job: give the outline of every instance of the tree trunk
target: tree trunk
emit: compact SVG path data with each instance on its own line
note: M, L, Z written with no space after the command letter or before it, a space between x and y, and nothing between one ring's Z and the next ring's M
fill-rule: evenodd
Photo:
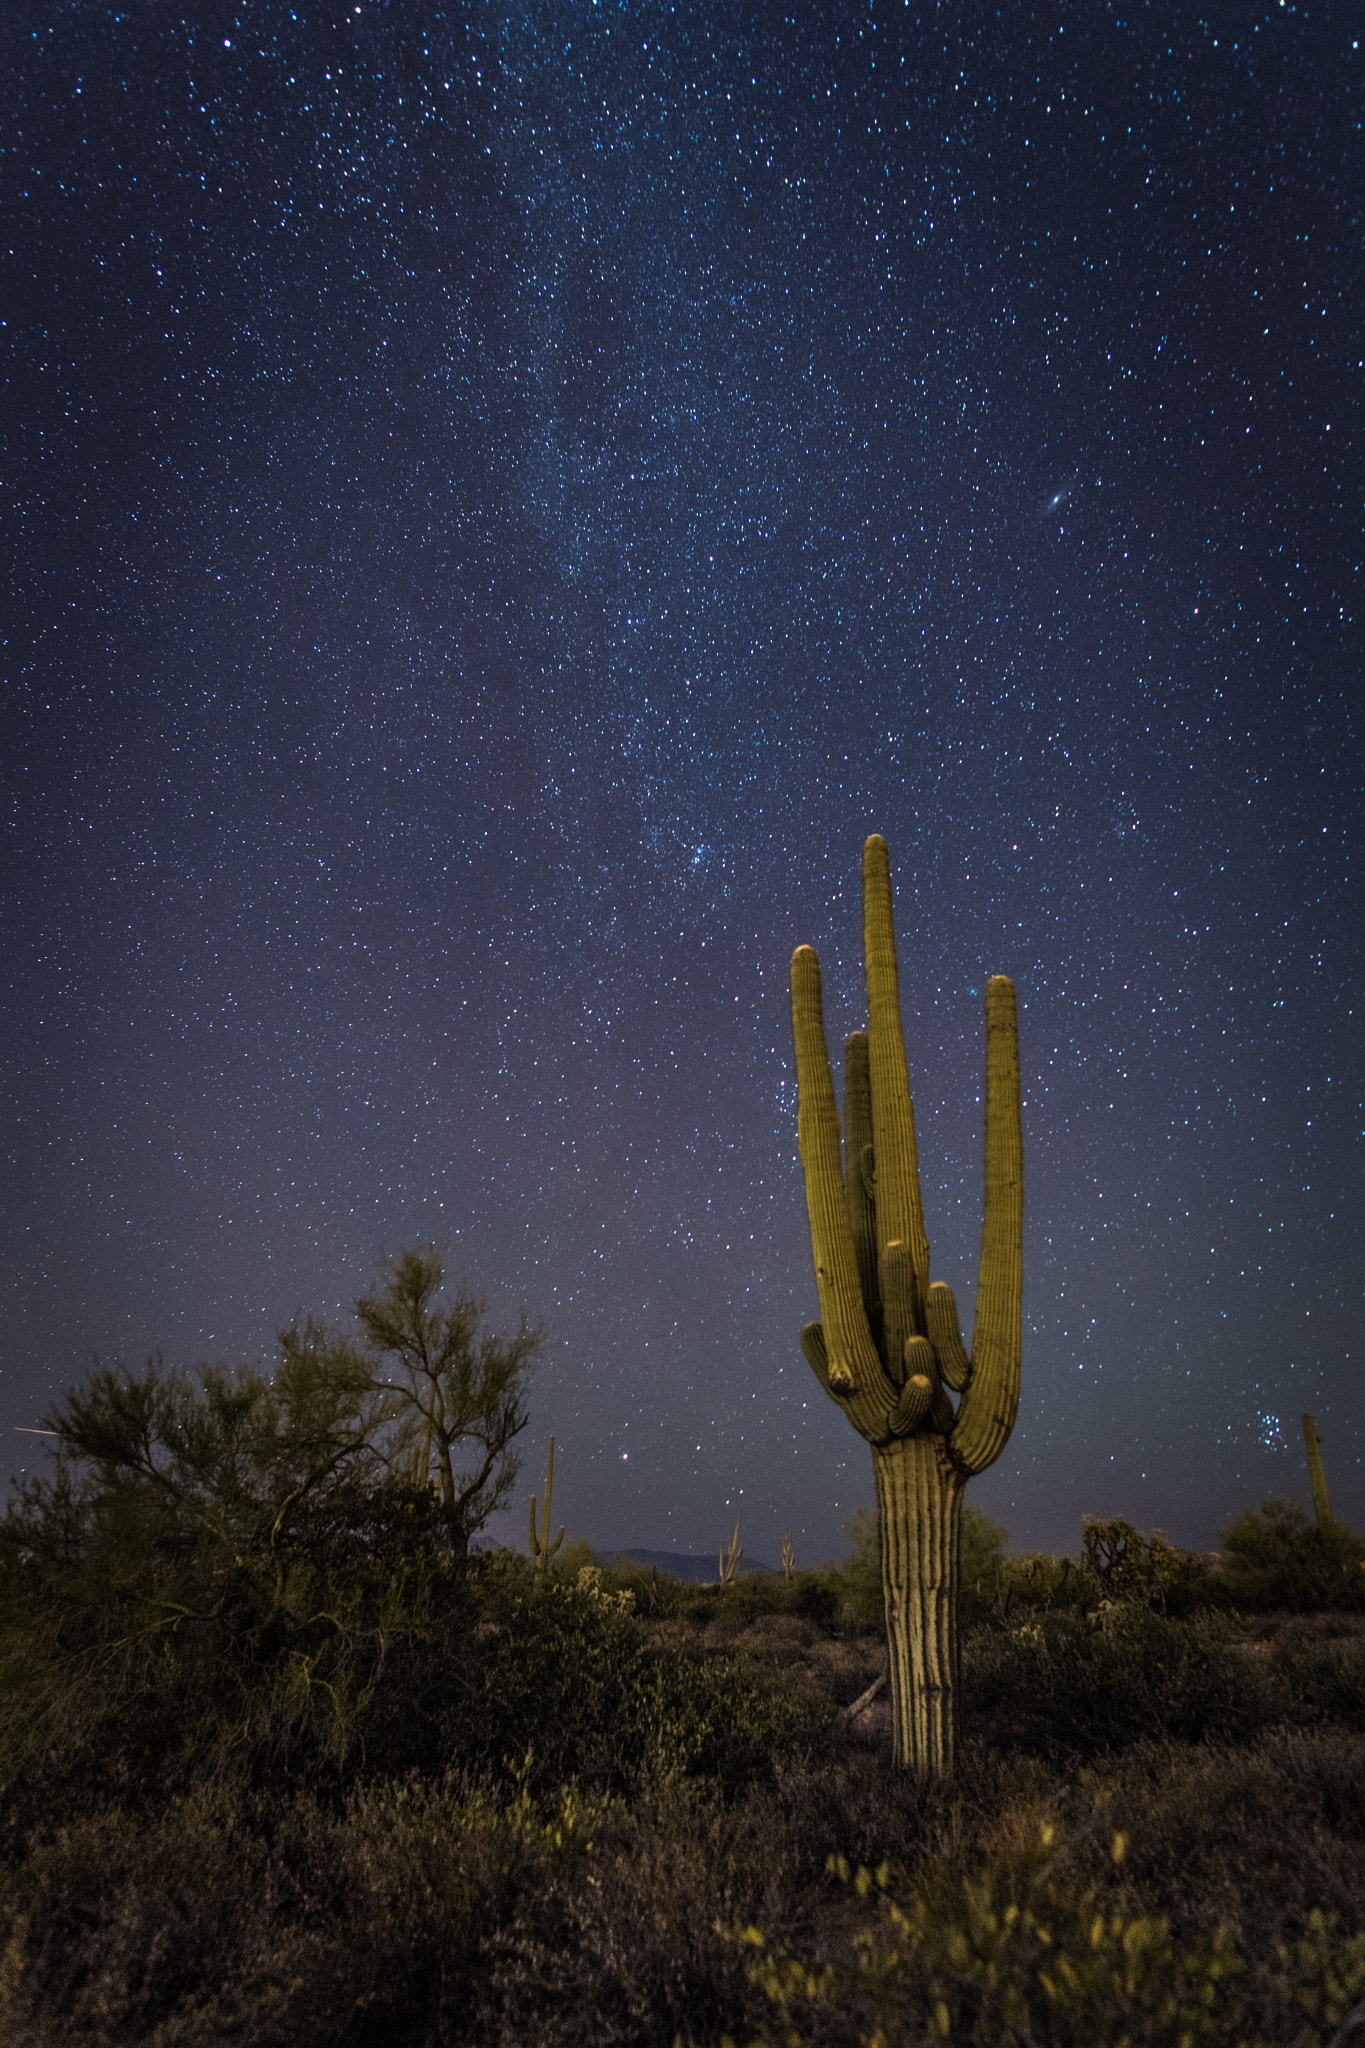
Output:
M953 1769L956 1725L955 1694L959 1672L957 1592L961 1506L965 1480L948 1458L943 1436L925 1431L873 1449L890 1672L895 1762L926 1778L944 1777Z

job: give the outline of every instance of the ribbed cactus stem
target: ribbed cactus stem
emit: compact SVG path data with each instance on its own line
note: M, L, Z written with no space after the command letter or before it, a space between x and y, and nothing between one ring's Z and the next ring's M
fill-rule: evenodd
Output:
M999 1457L1017 1416L1020 1386L1022 1322L1022 1238L1023 1196L1020 1082L1015 991L1007 978L998 975L987 982L983 1222L970 1372L953 1436L953 1451L968 1473L980 1473Z
M857 1403L859 1417L882 1420L890 1409L889 1393L871 1335L861 1289L842 1171L840 1129L824 1028L819 963L814 951L805 945L794 952L791 967L791 998L798 1085L798 1142L805 1174L808 1211L826 1355L827 1391Z
M1310 1412L1304 1411L1301 1417L1317 1526L1324 1531L1335 1526L1320 1451L1322 1441Z
M1018 1412L1022 1331L1022 1134L1016 1003L1009 979L993 976L986 988L985 1189L975 1323L970 1357L963 1344L952 1289L930 1282L914 1116L902 1028L889 861L885 841L877 834L866 841L863 872L868 1028L847 1039L844 1146L827 1052L818 961L808 946L792 957L792 1011L798 1087L798 1128L821 1318L802 1331L802 1348L820 1384L873 1447L898 1761L928 1776L951 1767L955 1734L957 1552L962 1487L1000 1455Z
M872 1099L867 1032L855 1031L846 1040L845 1057L844 1135L846 1199L862 1297L874 1345L880 1345L881 1323L875 1200L875 1158L872 1127Z
M551 1435L548 1454L543 1529L538 1531L536 1496L532 1496L530 1502L530 1524L529 1539L531 1552L537 1559L539 1566L543 1568L562 1545L565 1531L562 1525L552 1542L548 1537L551 1517L555 1440Z
M964 1480L943 1455L942 1438L920 1433L873 1452L873 1459L891 1683L895 1760L929 1778L951 1773L956 1745L956 1704L959 1669L957 1589L960 1519Z
M906 1337L924 1332L923 1304L928 1285L929 1256L918 1170L917 1139L902 1026L888 847L880 834L867 839L863 857L865 956L871 1084L873 1100L873 1142L877 1173L877 1212L883 1303L888 1345L897 1357ZM888 1287L886 1246L901 1244L909 1257Z

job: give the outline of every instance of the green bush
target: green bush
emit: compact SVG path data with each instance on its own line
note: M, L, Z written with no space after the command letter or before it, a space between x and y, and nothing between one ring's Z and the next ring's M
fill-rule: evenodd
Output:
M1137 1600L1170 1615L1187 1614L1219 1597L1213 1573L1203 1559L1172 1544L1160 1530L1147 1539L1122 1516L1101 1520L1086 1515L1083 1519L1083 1566L1100 1599L1112 1602Z
M997 1561L993 1577L983 1579L978 1595L964 1615L964 1621L989 1623L999 1627L1017 1625L1030 1614L1093 1608L1096 1595L1084 1572L1069 1557L1038 1553L1017 1558L1003 1557Z
M26 1815L50 1821L111 1799L132 1800L216 1781L285 1785L338 1783L363 1765L370 1745L388 1743L390 1716L409 1745L422 1688L413 1662L442 1663L445 1645L468 1623L470 1581L436 1527L430 1494L401 1487L332 1489L316 1509L294 1517L284 1570L266 1543L234 1545L196 1532L190 1516L147 1517L143 1506L75 1487L60 1467L53 1484L21 1495L0 1530L0 1808L14 1824Z
M842 1858L831 1869L865 1903L849 1960L807 1960L773 1946L755 1925L735 1930L731 1938L754 1954L749 1975L782 2017L776 2039L789 2048L831 2039L830 2017L838 2015L836 2039L851 2032L877 2048L916 2048L937 2041L1003 2048L1190 2048L1202 2043L1258 2048L1246 2028L1245 1988L1254 1989L1256 2006L1291 2026L1297 2048L1321 2048L1365 1994L1365 1934L1345 1935L1329 1916L1313 1913L1301 1939L1266 1954L1244 1951L1228 1928L1217 1924L1193 1939L1177 1940L1166 1917L1144 1912L1121 1881L1127 1838L1111 1834L1107 1876L1085 1886L1069 1868L1058 1828L1045 1820L1029 1838L1000 1845L978 1870L964 1875L928 1868L908 1887L894 1882L888 1867L852 1874Z
M767 1691L748 1680L736 1660L653 1644L634 1615L631 1590L615 1591L596 1569L583 1570L573 1585L534 1573L508 1556L488 1562L480 1586L481 1619L463 1652L449 1729L453 1755L463 1766L522 1769L539 1789L572 1780L601 1787L624 1787L645 1768L706 1775L730 1786L760 1774L816 1741L831 1715L809 1695Z
M1009 1629L978 1629L964 1645L964 1695L968 1712L984 1720L1003 1740L1047 1754L1093 1754L1149 1739L1197 1740L1244 1733L1263 1723L1274 1709L1267 1685L1236 1649L1229 1620L1209 1613L1176 1621L1142 1605L1125 1604L1096 1617L1066 1610L1044 1613Z
M836 1573L825 1567L794 1572L790 1578L779 1572L756 1572L739 1576L723 1587L688 1587L680 1610L689 1620L704 1625L716 1621L744 1625L772 1615L793 1615L828 1625L838 1622L844 1604L843 1595Z
M0 1817L19 1835L114 1801L130 1805L213 1785L339 1794L352 1784L461 1767L489 1772L526 1771L537 1788L573 1781L620 1788L648 1765L704 1774L734 1786L816 1741L830 1712L809 1694L772 1693L746 1679L736 1661L652 1643L628 1590L612 1593L590 1567L571 1581L508 1553L452 1560L427 1492L392 1488L332 1502L339 1525L320 1533L310 1558L297 1531L285 1599L258 1557L166 1558L144 1545L121 1548L89 1536L83 1503L70 1504L78 1537L62 1562L49 1498L36 1522L11 1521L0 1557ZM23 1541L37 1531L47 1551Z
M1246 1610L1302 1613L1365 1610L1365 1541L1337 1524L1322 1529L1294 1503L1270 1500L1238 1517L1222 1535L1223 1576L1231 1598Z
M1359 1635L1337 1636L1329 1632L1333 1623L1324 1619L1289 1622L1277 1635L1271 1647L1271 1668L1284 1696L1284 1718L1301 1723L1334 1722L1365 1732L1365 1640Z

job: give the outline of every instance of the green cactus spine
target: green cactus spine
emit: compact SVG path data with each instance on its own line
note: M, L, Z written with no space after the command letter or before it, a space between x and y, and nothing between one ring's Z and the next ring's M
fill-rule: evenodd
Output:
M529 1539L531 1552L536 1557L539 1567L543 1568L563 1543L565 1531L562 1525L552 1542L549 1537L551 1515L555 1440L551 1435L548 1455L543 1528L538 1533L536 1496L532 1496L530 1502L530 1526Z
M958 1665L957 1588L961 1499L966 1482L999 1458L1013 1426L1019 1402L1022 1292L1022 1139L1015 993L1007 977L992 977L986 987L985 1192L975 1322L970 1357L962 1342L953 1290L930 1282L913 1110L901 1022L888 850L876 834L865 843L863 867L868 1028L847 1040L843 1146L824 1029L819 963L811 947L798 947L791 961L791 992L798 1089L798 1129L821 1317L802 1331L802 1349L822 1386L872 1448L890 1665L896 1762L927 1778L948 1774L954 1762Z
M1301 1417L1317 1527L1324 1532L1335 1527L1320 1450L1322 1440L1317 1431L1311 1413L1305 1410Z

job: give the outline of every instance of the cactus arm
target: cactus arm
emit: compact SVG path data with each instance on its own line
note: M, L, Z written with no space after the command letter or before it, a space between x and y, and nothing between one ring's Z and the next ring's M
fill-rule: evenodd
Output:
M881 1248L880 1275L884 1294L883 1339L888 1375L896 1386L902 1385L907 1369L905 1361L910 1347L922 1341L917 1334L919 1290L911 1250L901 1241L891 1241ZM936 1367L929 1367L936 1374Z
M916 1131L902 1028L888 848L884 837L874 833L865 843L863 862L865 944L870 1076L873 1101L873 1138L877 1179L877 1217L886 1356L899 1362L906 1337L923 1332L923 1302L928 1286L929 1256L918 1169ZM908 1269L889 1274L886 1248L894 1242L905 1246L909 1254Z
M971 1366L961 1338L955 1298L952 1288L944 1282L935 1282L930 1287L926 1302L926 1317L929 1338L944 1385L959 1393L970 1379Z
M914 1433L929 1417L934 1401L934 1384L926 1375L915 1373L906 1380L890 1420L888 1438L907 1437Z
M537 1499L533 1494L530 1498L529 1536L529 1547L533 1555L538 1556L540 1552L540 1544L537 1528Z
M1304 1411L1301 1417L1317 1527L1321 1530L1327 1530L1334 1522L1320 1450L1322 1441L1310 1412Z
M824 1392L842 1408L843 1402L830 1386L827 1354L823 1329L819 1322L811 1322L803 1327L800 1339L803 1354L818 1380Z
M855 1426L865 1435L880 1435L894 1400L872 1340L861 1291L842 1171L840 1131L824 1029L819 964L813 949L801 945L791 957L791 994L798 1091L798 1139L804 1178L830 1391L840 1398Z
M846 1196L863 1302L874 1344L880 1349L881 1323L876 1222L872 1108L868 1039L866 1032L854 1031L845 1043L844 1131Z
M980 1473L998 1458L1014 1424L1019 1402L1022 1328L1022 1139L1016 1003L1013 985L1006 976L990 978L986 989L985 1175L984 1210L970 1376L950 1439L951 1454L966 1474Z
M907 1378L920 1377L930 1386L931 1396L927 1417L929 1429L944 1435L953 1427L955 1416L952 1404L943 1388L936 1359L930 1342L924 1336L907 1339L904 1349L904 1368Z

